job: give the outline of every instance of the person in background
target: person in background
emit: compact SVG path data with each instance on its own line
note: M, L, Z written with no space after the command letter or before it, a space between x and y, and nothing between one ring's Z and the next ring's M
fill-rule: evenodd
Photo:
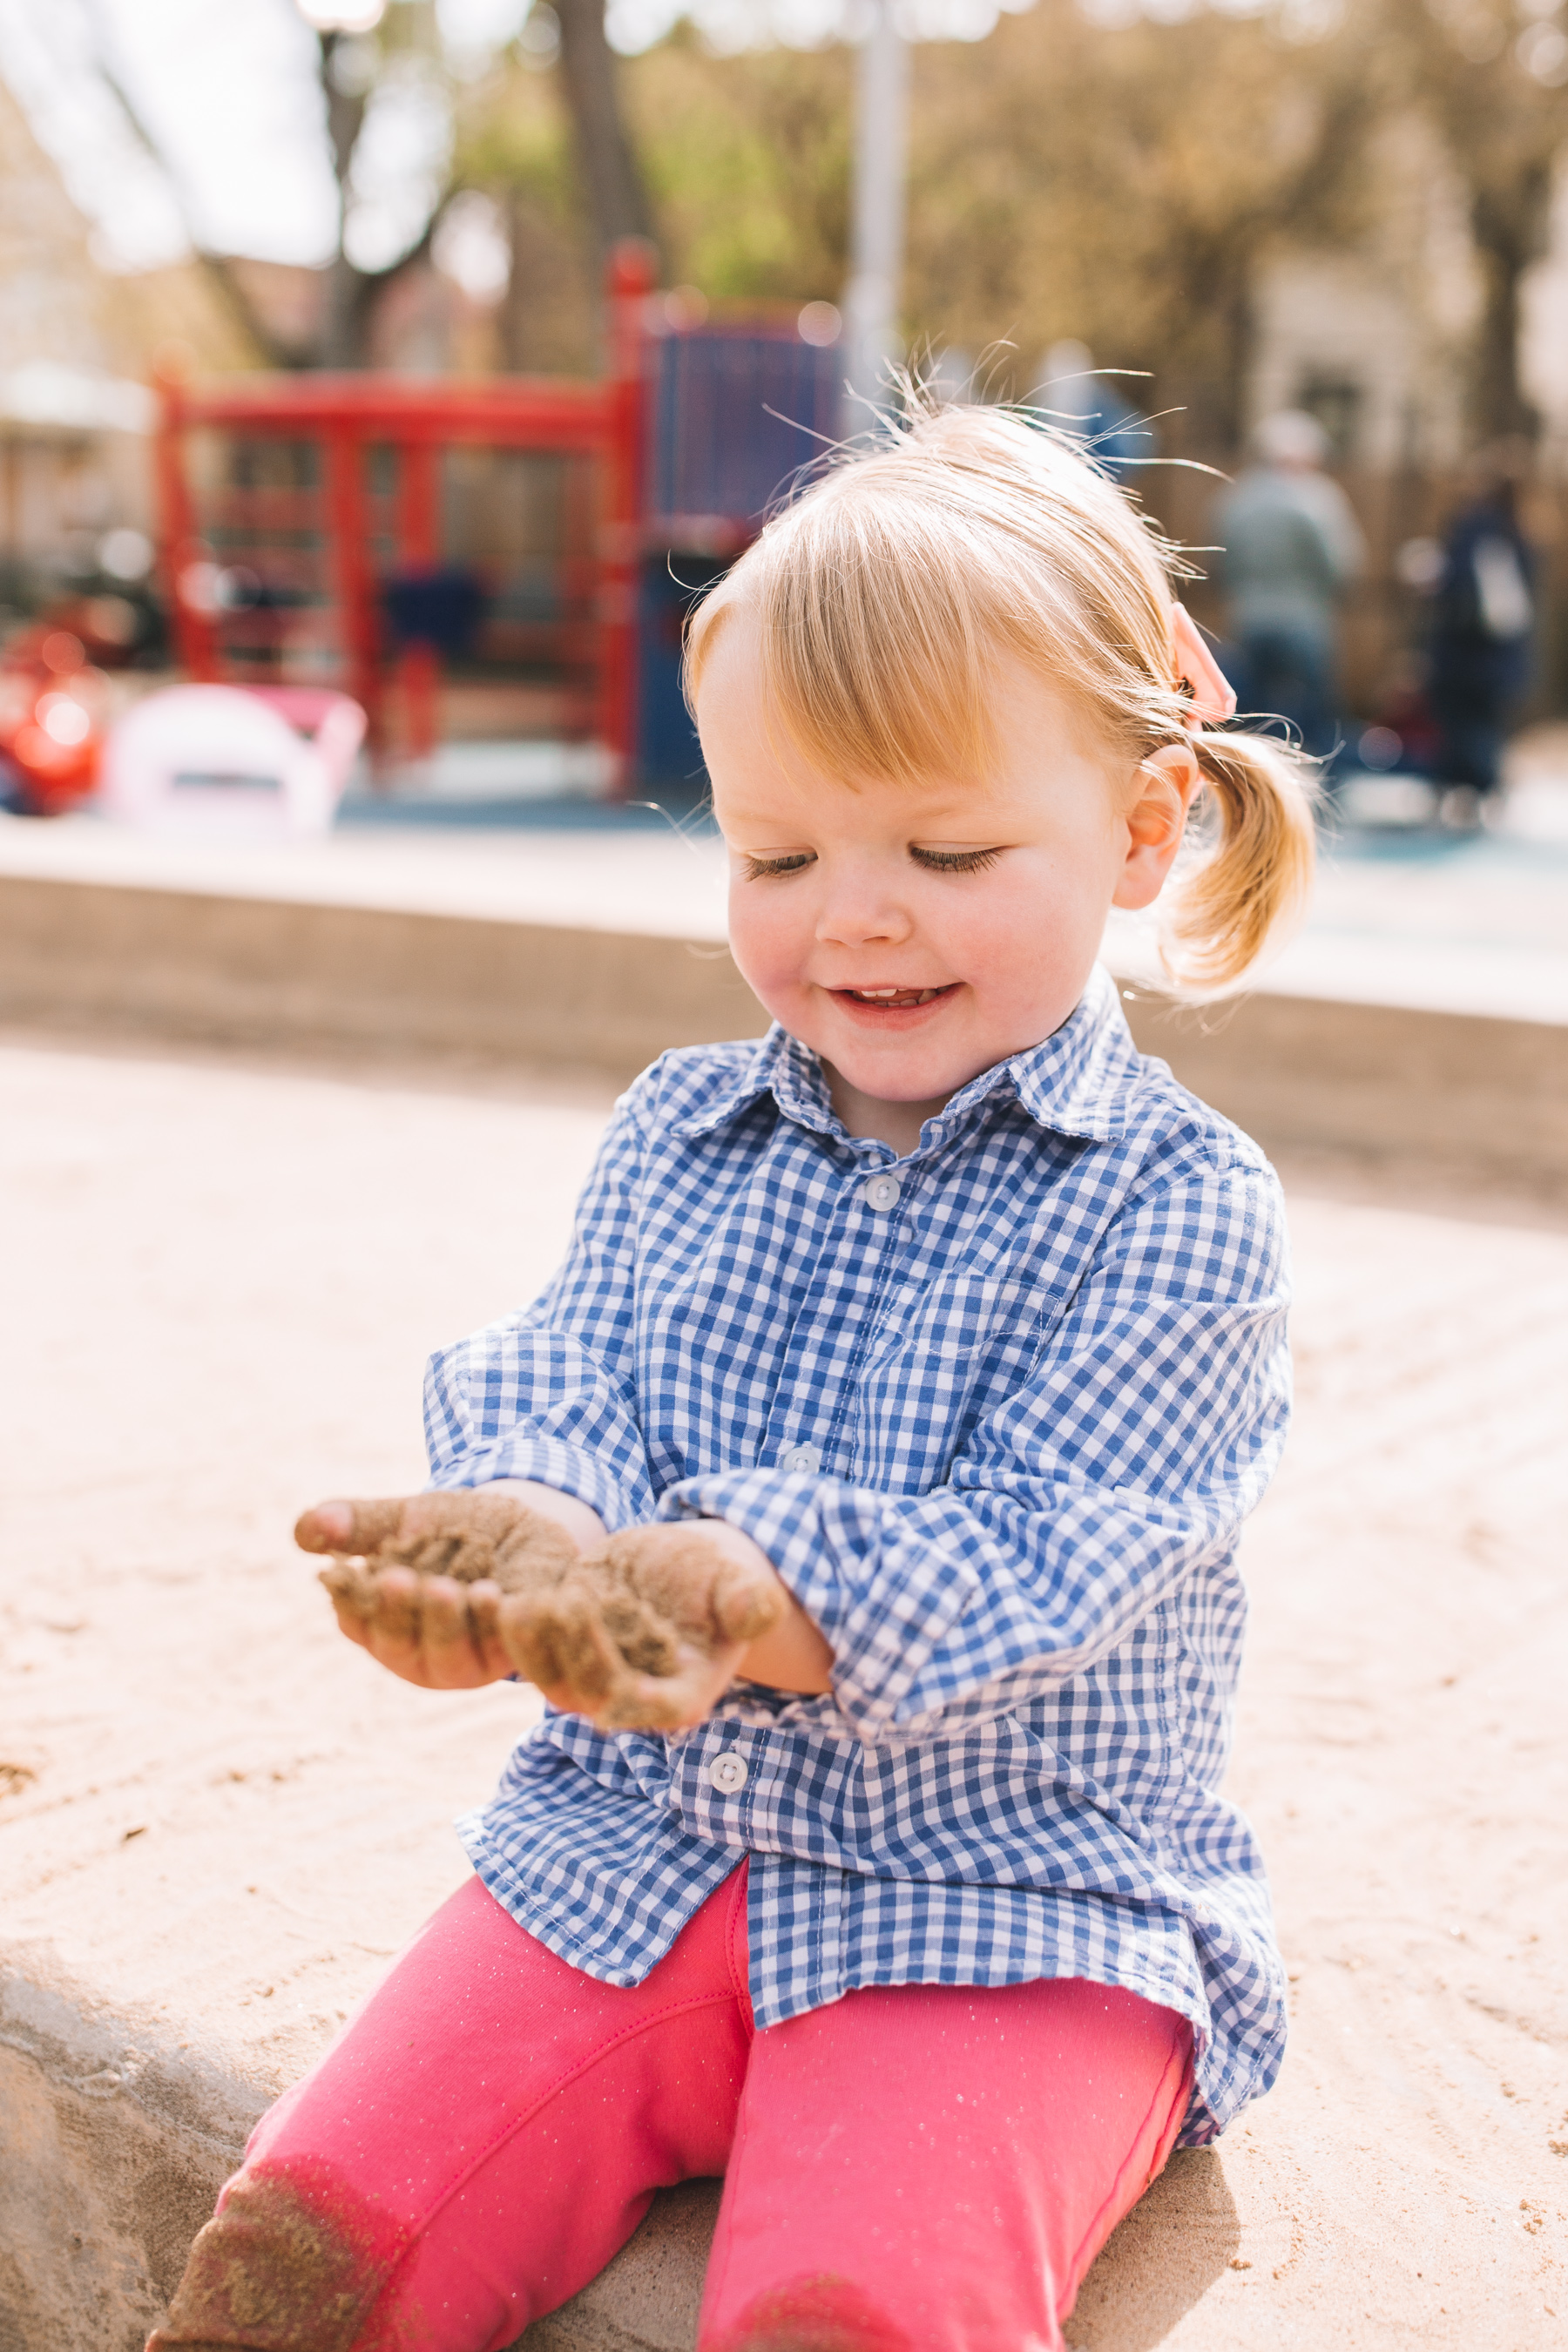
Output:
M1510 442L1479 451L1466 468L1465 501L1444 534L1442 569L1436 583L1429 698L1439 732L1435 780L1444 788L1444 820L1463 826L1478 824L1482 802L1498 791L1505 726L1529 687L1535 613L1532 555L1518 520L1518 499L1529 453Z
M1264 420L1253 436L1254 460L1220 503L1215 524L1223 552L1220 574L1229 603L1231 636L1241 660L1240 699L1245 710L1285 719L1309 755L1326 758L1334 749L1336 642L1339 604L1346 588L1362 566L1365 544L1343 489L1321 470L1329 451L1329 438L1317 420L1303 411L1284 411Z

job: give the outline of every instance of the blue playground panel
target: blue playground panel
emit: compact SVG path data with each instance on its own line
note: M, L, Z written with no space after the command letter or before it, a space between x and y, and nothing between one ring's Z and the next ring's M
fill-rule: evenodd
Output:
M792 331L768 332L720 331L666 334L654 344L647 499L650 516L639 600L640 787L683 784L689 793L702 781L700 751L679 690L681 632L687 614L755 534L769 512L788 498L793 483L837 438L845 369L842 351L807 344Z

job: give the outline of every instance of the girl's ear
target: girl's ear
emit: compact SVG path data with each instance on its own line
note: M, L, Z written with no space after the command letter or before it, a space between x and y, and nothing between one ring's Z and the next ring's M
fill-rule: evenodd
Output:
M1124 814L1127 840L1126 856L1113 896L1114 906L1140 909L1152 903L1162 888L1181 845L1191 804L1205 781L1193 748L1186 743L1163 745L1140 764L1131 780L1132 803Z

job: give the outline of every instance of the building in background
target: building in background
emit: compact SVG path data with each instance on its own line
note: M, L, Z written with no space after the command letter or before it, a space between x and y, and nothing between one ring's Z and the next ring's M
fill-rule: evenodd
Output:
M0 614L26 611L68 584L94 575L104 540L112 530L146 532L151 521L147 439L154 408L148 380L160 346L180 345L198 366L223 369L253 363L255 350L198 263L193 261L125 277L107 271L95 259L91 229L70 200L15 100L0 82Z

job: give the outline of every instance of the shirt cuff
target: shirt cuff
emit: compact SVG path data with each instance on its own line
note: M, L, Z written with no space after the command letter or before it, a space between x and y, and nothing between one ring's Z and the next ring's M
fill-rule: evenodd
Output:
M681 1482L665 1492L658 1507L660 1518L711 1517L741 1528L763 1550L789 1591L817 1626L834 1652L833 1691L839 1711L857 1736L868 1743L925 1712L910 1696L933 1651L973 1604L980 1590L977 1571L930 1525L906 1528L886 1497L832 1480L765 1469L721 1473Z
M431 1486L440 1490L459 1490L507 1479L531 1479L582 1500L598 1513L609 1535L648 1517L647 1497L623 1484L597 1456L565 1441L512 1433L487 1446L465 1454L432 1473Z

